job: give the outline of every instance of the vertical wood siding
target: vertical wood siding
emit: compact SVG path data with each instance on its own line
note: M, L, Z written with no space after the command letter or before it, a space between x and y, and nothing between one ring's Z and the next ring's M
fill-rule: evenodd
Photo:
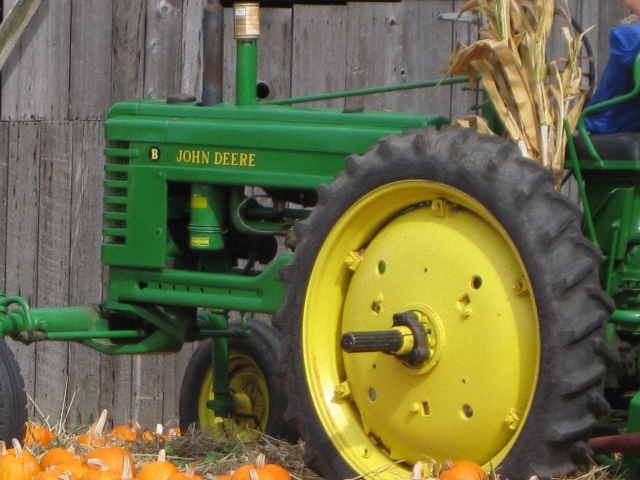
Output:
M161 97L180 91L199 95L201 86L201 12L206 0L121 0L105 1L49 0L43 3L2 71L0 117L0 285L7 293L23 295L35 306L83 305L100 302L104 291L105 272L99 261L101 239L103 122L110 104L130 97ZM304 6L262 10L262 36L259 48L259 79L271 84L270 99L416 81L437 78L456 42L468 43L477 33L472 24L440 20L438 14L460 10L465 0L405 0L395 3L351 3L341 6ZM115 423L137 418L146 427L177 420L177 400L182 376L194 346L186 345L180 354L137 357L103 355L77 344L48 342L27 346L10 342L19 360L28 393L52 423L68 410L70 426L88 424L102 407L110 410ZM434 112L457 118L466 115L477 97L462 86L425 90L321 102L318 106ZM615 0L569 0L571 11L584 26L596 25L589 35L599 59L606 58L608 29L626 14ZM223 97L233 102L235 61L231 11L226 11L224 80ZM5 13L16 0L4 0Z

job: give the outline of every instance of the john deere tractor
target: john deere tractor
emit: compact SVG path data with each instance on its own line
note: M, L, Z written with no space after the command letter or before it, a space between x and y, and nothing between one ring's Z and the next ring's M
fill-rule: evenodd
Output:
M102 260L109 268L108 292L102 305L32 309L23 298L4 294L0 300L0 333L22 342L49 340L75 341L110 355L177 352L185 342L202 341L188 367L181 394L181 424L210 428L213 434L262 432L287 438L303 438L307 465L329 480L356 477L409 478L417 461L472 460L513 480L570 473L589 462L591 434L595 427L605 434L640 431L638 366L640 311L640 163L637 134L612 138L571 137L569 165L578 181L581 205L555 190L552 175L504 139L453 126L441 115L319 109L295 105L306 98L259 102L256 69L258 5L236 4L237 102L218 103L219 91L205 88L202 103L188 95L125 101L111 107L106 124L104 220ZM18 367L6 344L0 342L0 433L3 438L22 436L26 396ZM253 313L273 314L273 323L252 318Z

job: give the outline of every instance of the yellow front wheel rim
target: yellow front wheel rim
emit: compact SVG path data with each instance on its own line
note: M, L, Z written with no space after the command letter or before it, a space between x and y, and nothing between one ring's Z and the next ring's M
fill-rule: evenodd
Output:
M516 441L529 411L537 383L540 348L537 312L525 267L509 236L487 209L460 190L435 182L411 180L388 184L363 196L335 223L319 253L312 270L305 300L302 329L303 359L311 397L321 422L339 452L357 473L385 469L406 471L407 465L426 460L465 459L489 466L498 466ZM408 311L416 313L429 333L430 359L413 369L394 356L379 352L346 354L339 349L340 336L345 332L391 329L393 314Z
M238 352L230 353L229 360L230 388L235 400L235 412L231 418L216 417L212 410L207 407L207 402L215 398L212 391L213 381L213 368L207 371L201 386L198 398L198 412L200 427L204 430L209 430L214 438L233 437L237 436L243 440L254 440L260 438L260 433L266 429L269 410L269 400L267 383L256 362L248 355Z

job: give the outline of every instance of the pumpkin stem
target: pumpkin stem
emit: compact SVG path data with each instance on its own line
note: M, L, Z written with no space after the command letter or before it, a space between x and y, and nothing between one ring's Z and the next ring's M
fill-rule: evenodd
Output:
M18 439L14 438L12 440L12 444L14 448L15 452L15 457L19 459L23 459L23 452L22 447Z
M434 478L434 470L435 462L432 458L432 460L428 462L424 462L420 461L415 464L412 471L412 475L411 480L421 480Z
M123 467L122 480L128 480L133 479L133 476L131 463L129 457L125 455L123 458Z
M139 437L142 434L143 430L142 425L136 420L131 420L130 423L131 430Z
M424 462L423 462L418 461L414 466L412 470L412 475L411 480L422 480L424 477L422 470L424 465Z
M262 452L260 452L257 457L255 463L256 469L260 470L264 469L266 465L266 455Z
M158 455L158 461L161 462L166 462L166 450L164 449L160 449Z
M93 465L99 466L98 467L100 471L108 471L109 469L108 465L106 463L99 459L95 458L91 458L86 460L87 465L88 464Z
M185 476L188 478L194 478L196 470L196 463L192 463L187 466L187 471L185 472Z
M98 420L91 425L89 432L90 438L99 439L102 435L107 420L108 412L106 409L103 409L100 416Z
M259 476L257 471L255 471L257 470L252 468L249 470L249 474L250 480L259 480Z
M0 456L4 456L8 455L7 449L6 447L6 443L4 440L0 440Z

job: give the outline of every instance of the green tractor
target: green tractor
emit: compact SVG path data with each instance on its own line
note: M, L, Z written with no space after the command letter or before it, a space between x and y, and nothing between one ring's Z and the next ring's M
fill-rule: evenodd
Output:
M578 181L583 208L554 189L553 175L503 139L452 126L440 115L319 109L294 105L310 98L258 102L256 4L235 5L237 48L237 102L218 103L215 89L206 90L202 103L187 95L126 101L112 106L106 124L104 220L102 260L109 268L108 293L101 305L32 309L21 296L0 297L0 333L25 343L44 340L75 341L110 355L178 352L184 342L201 341L187 369L181 394L181 427L197 424L216 435L263 432L283 438L303 438L307 465L329 480L356 477L408 478L416 461L472 460L513 480L571 472L589 462L591 434L596 427L608 434L625 424L628 432L640 432L640 397L628 394L638 390L638 349L640 345L640 243L639 158L610 157L600 152L598 137L570 141L570 165ZM0 343L0 437L22 437L26 396L17 363L4 342ZM273 323L250 317L253 313L273 314ZM640 142L633 133L616 142ZM340 94L379 93L377 89Z

